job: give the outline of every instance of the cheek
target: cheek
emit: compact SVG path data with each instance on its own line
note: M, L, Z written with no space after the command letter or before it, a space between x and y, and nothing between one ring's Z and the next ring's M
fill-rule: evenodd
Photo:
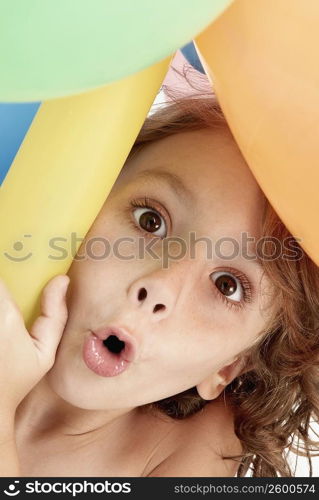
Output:
M230 321L230 315L221 321L216 314L214 319L205 323L201 322L201 328L198 327L198 320L192 324L189 317L185 318L185 335L181 336L181 340L178 347L180 361L179 366L184 370L188 368L199 375L207 375L221 368L237 355L243 350L251 345L256 336L255 325L236 324L234 320ZM178 345L175 345L176 350Z
M122 261L122 263L131 265L132 261L138 257L138 235L131 226L129 221L125 221L124 216L114 215L110 212L107 217L105 216L98 219L87 235L85 245L86 253L95 254L100 260L104 260L106 265L109 261L116 260Z
M123 221L121 222L121 218L117 206L115 207L111 201L107 200L99 213L95 219L86 236L85 240L96 238L104 238L111 241L118 237L121 230L121 226L123 225Z
M185 329L178 339L173 340L174 336L172 331L172 338L171 342L168 334L167 343L163 346L159 346L159 352L165 369L178 373L189 374L191 378L206 375L220 366L229 349L227 345L228 341L222 333L215 329L208 331L207 328L201 331L195 328L190 328L191 323L188 321L188 329L187 323L184 323Z
M93 279L94 283L102 273L105 272L109 273L115 265L127 262L125 259L125 253L130 245L130 253L132 253L132 244L125 241L123 232L116 221L99 216L87 234L77 254L76 259L73 263L70 269L73 276L76 276L78 281L90 283Z

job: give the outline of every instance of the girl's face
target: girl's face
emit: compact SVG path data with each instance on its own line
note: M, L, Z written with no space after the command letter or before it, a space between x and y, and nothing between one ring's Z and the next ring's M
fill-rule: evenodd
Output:
M168 397L195 386L206 400L217 396L222 383L228 384L237 373L228 370L240 352L254 343L267 320L261 309L264 303L266 278L261 281L262 269L252 257L260 234L264 203L264 197L228 131L204 129L176 134L146 146L126 163L105 203L85 239L68 273L71 279L67 298L69 317L57 354L55 365L48 375L51 386L65 400L79 407L89 409L109 409L134 407ZM97 331L110 325L125 328L131 333L136 348L133 360L121 374L105 377L97 374L88 367L82 356L83 344Z

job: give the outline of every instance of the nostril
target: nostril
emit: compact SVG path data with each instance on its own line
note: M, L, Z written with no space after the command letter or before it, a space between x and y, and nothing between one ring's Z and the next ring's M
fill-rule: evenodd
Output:
M156 304L153 310L154 313L158 311L158 310L165 309L165 305L161 304Z
M113 353L119 354L125 347L125 342L122 341L118 339L118 337L114 335L110 335L108 338L103 341L103 344Z
M147 292L145 288L141 288L139 291L138 296L138 300L144 300L146 298L147 294Z

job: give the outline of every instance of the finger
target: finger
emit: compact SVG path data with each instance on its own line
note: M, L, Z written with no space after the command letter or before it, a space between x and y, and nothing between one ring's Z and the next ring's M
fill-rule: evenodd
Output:
M54 278L44 287L41 298L41 314L36 320L31 328L30 333L34 340L45 363L53 364L57 348L63 332L67 319L68 313L66 303L66 293L70 280L68 276L64 275L59 275Z
M0 279L0 297L8 298L10 297L11 299L11 296L8 288L4 281L5 280Z
M1 327L3 331L6 330L7 327L11 329L15 327L17 328L21 326L24 322L21 312L18 306L14 300L7 286L4 281L0 278L0 311Z

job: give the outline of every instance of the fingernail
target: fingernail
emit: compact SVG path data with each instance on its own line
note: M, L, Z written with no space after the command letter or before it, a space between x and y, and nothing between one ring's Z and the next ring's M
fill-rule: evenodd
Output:
M70 278L67 276L65 276L65 281L62 288L63 288L64 292L65 293L66 293L68 286L70 282Z

